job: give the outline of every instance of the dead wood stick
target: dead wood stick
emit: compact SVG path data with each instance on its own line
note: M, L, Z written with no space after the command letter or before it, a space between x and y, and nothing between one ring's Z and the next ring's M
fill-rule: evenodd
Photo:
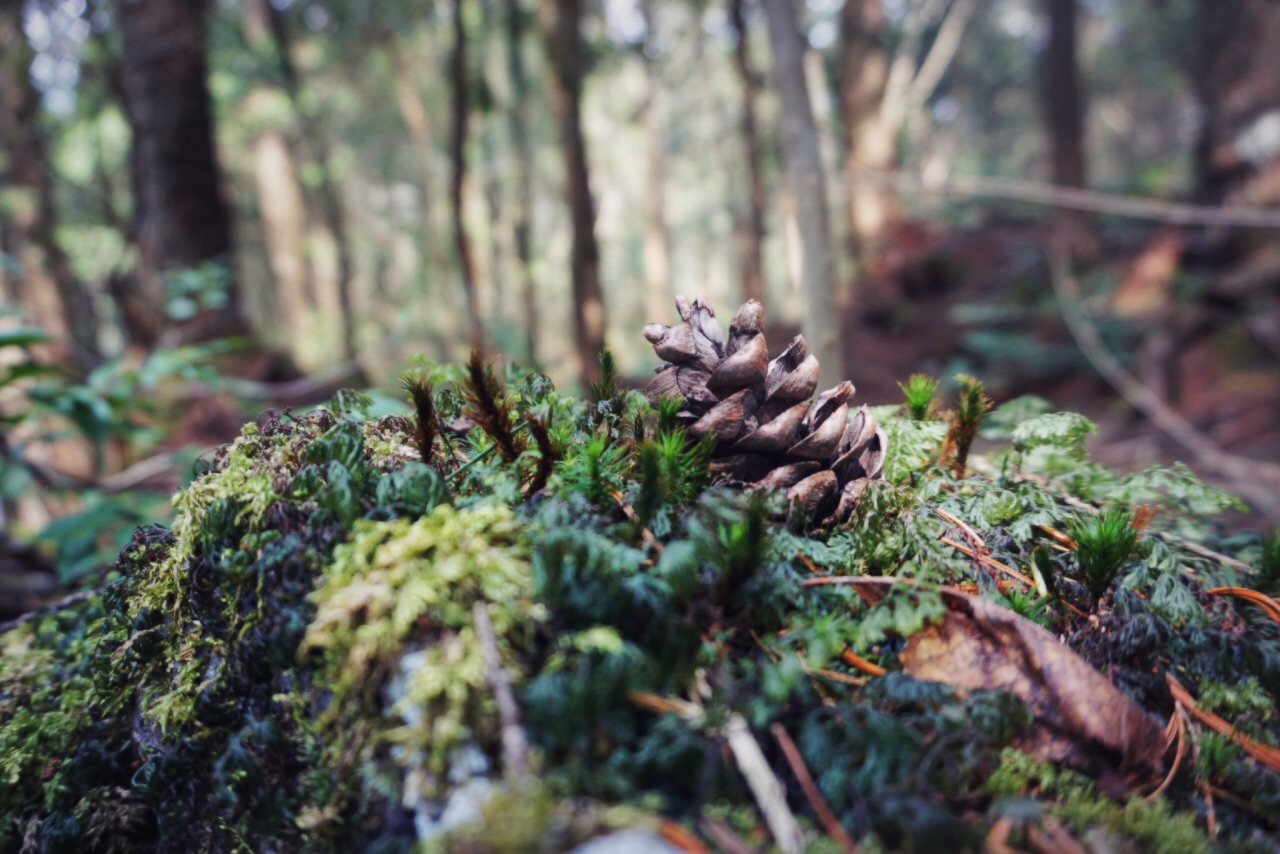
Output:
M827 834L834 840L849 854L858 854L860 849L834 815L815 783L797 747L784 727L779 723L773 723L771 730L793 774Z
M804 849L805 841L803 832L786 802L785 789L770 767L762 751L741 714L736 712L731 715L725 731L728 745L780 850L785 854L798 854Z
M488 679L496 701L501 725L501 740L504 766L510 779L522 780L528 777L528 742L521 724L518 706L515 700L509 676L502 665L495 634L484 601L479 601L473 607L474 627L484 655Z
M1027 180L975 175L971 176L953 175L936 182L902 172L883 172L863 170L851 174L849 183L853 185L869 185L893 188L901 192L920 194L945 194L970 198L986 198L1029 203L1187 226L1194 225L1280 229L1280 214L1273 210L1235 207L1194 205L1085 189L1061 187Z

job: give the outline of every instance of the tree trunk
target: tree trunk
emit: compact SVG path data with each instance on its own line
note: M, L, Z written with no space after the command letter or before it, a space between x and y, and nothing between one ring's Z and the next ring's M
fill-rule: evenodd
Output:
M1198 197L1202 202L1257 206L1280 206L1280 146L1275 128L1280 127L1280 76L1276 65L1280 50L1280 5L1270 0L1199 0L1197 12L1200 51L1195 64L1194 83L1203 113L1203 122L1195 154Z
M517 164L517 179L516 204L512 219L513 236L520 276L528 356L532 365L539 364L537 353L538 337L538 302L532 264L531 229L533 160L529 138L531 103L523 57L524 19L519 0L506 0L507 48L512 100L507 112Z
M641 0L640 9L645 28L645 36L640 52L646 80L646 91L641 111L647 139L646 168L645 236L643 250L645 293L644 309L648 318L657 319L665 317L671 311L669 236L665 221L664 125L660 110L659 98L661 83L653 57L657 49L653 0Z
M400 47L394 33L385 38L390 59L398 108L411 137L418 166L421 201L423 262L431 274L429 278L434 281L437 273L446 278L451 265L438 238L435 223L435 149L430 118L416 84L414 68ZM456 339L454 317L457 302L451 288L445 286L430 296L438 300L428 320L439 337L444 353L454 353Z
M166 328L166 277L171 271L213 265L232 266L231 214L223 197L213 137L213 120L207 82L204 3L179 0L118 0L116 7L121 39L121 86L125 111L132 133L130 161L133 196L133 240L139 253L132 286L121 291L129 304L122 312L133 321L128 333L132 343L147 347L156 343ZM195 340L243 331L245 327L234 275L225 276L221 302L202 302L203 311L180 327L182 340Z
M794 201L801 240L801 277L804 302L803 331L810 350L821 361L823 386L834 383L843 373L840 347L837 340L838 323L825 172L821 157L820 144L804 69L804 42L792 0L763 0L773 54L773 80L780 100L782 128L781 143L788 184Z
M337 266L336 274L341 352L344 359L351 360L356 356L355 308L351 289L354 276L354 266L339 187L333 178L326 131L318 116L303 107L301 96L301 81L293 60L291 36L287 19L273 3L268 3L269 18L279 60L281 76L295 114L298 118L309 158L317 167L318 183L316 189L319 199L319 212L324 226L333 240Z
M483 331L478 302L474 252L465 223L465 193L467 174L466 148L470 108L469 97L469 71L466 52L467 44L464 10L464 0L456 0L453 11L454 43L450 62L452 83L452 131L450 148L452 167L450 190L454 239L467 307L471 348L483 348Z
M253 144L256 187L269 265L274 282L275 314L287 332L288 344L295 352L307 343L311 326L308 314L314 300L306 256L306 203L298 175L297 159L280 121L272 117L272 87L260 83L250 91L242 103L245 113L263 126ZM245 0L243 28L247 43L264 68L279 68L278 45L272 33L270 0Z
M40 126L40 97L30 79L29 69L34 54L23 33L22 0L0 0L0 221L0 250L18 263L15 273L7 272L7 265L0 265L0 277L15 304L22 306L55 340L54 358L71 360L88 369L98 360L96 324L91 298L72 273L67 256L55 239L56 212L53 205L52 182L44 135Z
M764 301L763 250L765 235L764 213L766 198L763 175L761 148L756 113L757 77L750 60L749 32L744 13L744 0L729 0L729 15L736 37L734 64L742 91L742 136L748 183L747 211L741 226L738 240L744 300Z
M1049 35L1043 57L1043 109L1048 141L1051 180L1060 186L1081 187L1086 185L1083 98L1080 84L1077 56L1077 13L1076 0L1046 0L1049 23Z
M840 49L839 86L843 124L843 156L847 195L848 237L851 250L860 255L875 247L886 225L901 216L897 199L889 189L857 181L861 174L891 171L894 161L896 128L890 128L881 118L889 71L888 59L883 43L885 25L881 0L845 0L840 18Z
M584 0L540 0L539 15L549 55L549 87L554 110L559 123L565 172L565 192L572 222L571 266L574 338L581 375L585 383L595 381L599 375L598 359L604 344L605 312L599 273L599 251L594 232L595 214L581 120L581 94L586 65L585 51L579 31Z

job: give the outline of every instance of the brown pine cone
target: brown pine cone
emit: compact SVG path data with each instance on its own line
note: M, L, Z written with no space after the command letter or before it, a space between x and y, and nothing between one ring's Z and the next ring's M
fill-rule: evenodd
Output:
M845 522L869 481L881 477L888 439L864 406L851 413L854 386L846 381L810 400L818 384L819 364L799 334L779 356L770 362L764 335L764 315L761 303L751 300L740 307L731 321L727 340L709 305L677 296L676 303L682 322L673 327L651 322L643 330L658 356L669 363L659 369L645 390L652 405L664 397L677 397L682 403L678 418L693 436L715 435L716 447L712 463L714 483L745 487L783 489L790 501L793 517L818 522L824 526Z

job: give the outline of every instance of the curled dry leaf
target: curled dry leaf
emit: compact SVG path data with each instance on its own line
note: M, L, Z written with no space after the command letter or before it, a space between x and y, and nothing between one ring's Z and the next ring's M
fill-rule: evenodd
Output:
M1062 762L1118 784L1112 773L1157 775L1161 770L1166 746L1160 727L1137 703L1117 689L1109 679L1043 628L978 596L945 589L940 593L948 608L942 620L912 635L899 656L904 672L919 679L944 683L962 690L1004 690L1024 701L1035 721L1018 746L1041 761ZM899 580L869 577L851 582L863 597L878 601Z

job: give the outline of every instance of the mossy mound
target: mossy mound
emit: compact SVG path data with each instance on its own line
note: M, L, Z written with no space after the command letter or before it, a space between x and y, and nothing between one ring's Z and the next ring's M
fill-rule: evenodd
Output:
M1252 535L1220 536L1203 517L1234 502L1177 467L1118 477L1083 459L1088 422L1024 398L999 408L982 425L991 446L964 471L942 455L949 424L913 401L914 419L889 406L874 412L890 436L885 480L871 485L840 529L812 531L774 495L708 487L708 445L687 439L667 406L656 412L606 378L583 403L560 397L540 375L513 376L504 391L482 365L440 373L441 392L413 383L416 417L362 418L358 396L343 395L325 410L250 424L175 501L174 525L139 529L103 591L74 606L45 613L0 637L0 847L10 851L182 850L561 851L614 828L643 827L681 849L751 847L840 851L824 806L863 850L977 850L994 842L1013 850L1039 850L1063 833L1095 850L1273 850L1280 778L1267 759L1280 741L1280 628L1263 593L1280 573L1280 546ZM1171 734L1160 769L1078 773L1022 751L1036 713L1013 692L921 681L906 672L912 640L944 619L959 589L1048 627ZM909 580L875 601L859 598L854 581L869 577ZM783 784L773 802L753 784L763 774ZM1130 508L1158 501L1154 523ZM1168 675L1198 699L1176 701ZM479 428L443 430L465 415Z

